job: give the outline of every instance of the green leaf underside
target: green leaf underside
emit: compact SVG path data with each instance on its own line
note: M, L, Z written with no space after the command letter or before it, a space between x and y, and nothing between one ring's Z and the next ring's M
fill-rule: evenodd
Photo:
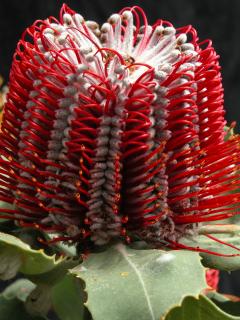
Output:
M167 315L160 320L240 320L240 317L231 315L226 313L217 306L210 300L204 296L200 296L199 299L192 297L186 297L183 301L181 306L178 306L169 311Z
M0 209L14 209L14 206L13 205L3 201L0 201ZM7 221L9 220L7 219L0 218L0 223ZM6 215L3 213L1 213L1 215Z
M3 296L7 299L11 299L16 298L24 302L29 294L29 293L37 286L27 279L18 279L7 287L3 292L2 295Z
M3 320L41 320L44 318L40 317L34 317L28 314L25 309L23 302L17 299L18 298L11 299L9 300L1 296L0 297L0 319Z
M81 281L74 276L69 274L64 277L64 279L52 288L52 301L53 307L55 311L58 315L59 319L64 320L83 320L84 316L83 291L81 285L77 282Z
M16 281L4 290L4 291L0 296L0 319L3 320L42 320L42 317L34 317L28 314L25 308L24 303L28 294L34 289L35 285L28 280L24 279L21 279Z
M228 271L232 271L240 269L240 256L230 257L217 256L212 254L205 253L201 253L203 265L209 268L211 268ZM219 243L204 236L199 236L194 239L195 240L185 239L181 241L187 245L196 247L197 246L204 249L218 253L225 254L240 254L240 250L237 250L223 244ZM240 236L238 235L224 234L226 235L219 234L213 235L213 236L225 242L233 245L240 249Z
M185 296L190 295L197 295L207 286L205 282L205 270L201 264L199 254L188 251L174 251L168 252L157 250L134 250L119 244L101 253L92 254L80 265L69 271L76 275L85 282L88 299L86 305L91 313L94 320L158 320L171 308L175 305L180 303ZM190 268L195 271L190 273Z

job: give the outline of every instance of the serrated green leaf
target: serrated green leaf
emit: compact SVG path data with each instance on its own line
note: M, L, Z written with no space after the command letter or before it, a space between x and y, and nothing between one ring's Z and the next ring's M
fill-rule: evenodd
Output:
M206 295L210 300L214 300L213 299L218 301L220 302L224 302L230 300L227 297L220 293L214 290L210 290L212 291L208 291L206 294Z
M50 271L43 273L32 275L28 275L28 278L35 283L40 284L44 284L45 283L52 286L56 284L58 282L65 276L69 269L73 268L74 267L80 263L80 259L66 258L62 259L58 262L55 265Z
M136 320L153 320L160 319L161 316L174 305L180 303L186 295L197 295L207 286L205 282L205 270L201 264L199 254L188 251L174 251L168 252L157 250L134 250L120 244L110 248L104 252L92 254L79 266L70 271L85 282L88 298L86 305L91 313L94 320Z
M200 296L199 299L192 297L186 297L181 305L176 307L169 311L167 315L161 320L196 320L194 319L201 320L240 320L240 317L233 316L224 312L205 296Z
M240 256L230 257L226 257L205 253L201 253L202 262L205 267L222 270L227 271L232 271L240 269ZM240 251L237 250L223 244L217 242L204 236L199 236L192 240L188 239L182 240L184 244L209 250L210 251L222 254L229 254L227 255L236 254L240 254ZM225 235L220 234L214 235L213 233L213 237L214 236L222 241L240 248L240 236L238 235L225 234Z
M207 294L208 298L212 300L220 309L229 314L240 317L240 301L232 301L224 295L217 292L212 291Z
M62 320L81 320L85 319L84 316L84 302L83 289L80 283L80 279L77 278L70 274L66 275L62 281L55 285L52 289L52 301L53 307L58 316Z
M6 281L4 280L9 280L15 277L19 270L22 264L22 261L21 256L19 252L15 252L11 250L5 250L2 252L0 252L0 279Z
M35 283L42 284L46 283L49 285L53 285L63 277L64 277L68 270L79 264L79 260L71 258L60 258L56 260L55 256L49 256L45 254L43 250L34 250L27 244L23 242L19 239L11 235L7 234L0 233L0 256L4 258L0 262L0 275L3 279L6 278L10 278L9 273L14 276L18 271L22 273Z
M54 268L55 264L56 264L56 260L54 256L48 256L41 250L34 250L27 244L23 242L19 239L11 235L0 232L0 254L7 251L13 254L19 254L21 257L22 263L19 271L25 274L32 275L42 273L49 271Z

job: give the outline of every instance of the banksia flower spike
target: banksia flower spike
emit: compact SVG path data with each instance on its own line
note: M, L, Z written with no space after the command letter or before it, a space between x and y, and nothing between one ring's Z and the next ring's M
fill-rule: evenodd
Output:
M14 210L2 210L3 215L18 221L22 226L38 228L47 232L58 232L60 236L52 241L69 240L84 244L90 241L97 245L103 245L116 238L142 239L155 246L167 245L173 248L186 248L181 242L181 236L197 233L199 225L204 222L221 220L235 215L239 206L239 140L237 136L224 143L224 125L223 91L218 57L209 40L200 42L194 28L190 26L175 29L170 22L159 20L150 26L145 15L140 7L125 8L118 14L114 14L101 27L93 21L85 21L81 15L63 5L59 21L52 17L43 21L37 21L25 31L17 46L10 75L9 92L3 118L0 141L1 166L0 199L15 205Z

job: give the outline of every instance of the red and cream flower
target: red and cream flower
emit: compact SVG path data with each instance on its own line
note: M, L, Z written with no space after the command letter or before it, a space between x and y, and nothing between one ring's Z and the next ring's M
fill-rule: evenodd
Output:
M237 136L224 143L224 125L223 92L218 57L209 40L199 43L196 31L191 26L175 29L168 21L160 20L150 26L145 15L140 7L125 8L118 14L114 14L100 27L94 21L87 21L64 4L60 13L60 21L52 17L43 21L37 21L25 31L17 46L10 75L9 92L4 114L0 142L1 166L0 199L15 204L15 209L7 211L7 216L19 221L22 225L60 233L60 240L72 240L84 243L88 238L97 245L107 244L111 239L121 237L137 237L158 246L164 244L174 247L185 247L178 242L183 235L195 233L199 223L224 219L237 213L239 194L231 192L239 189L238 159L239 141Z

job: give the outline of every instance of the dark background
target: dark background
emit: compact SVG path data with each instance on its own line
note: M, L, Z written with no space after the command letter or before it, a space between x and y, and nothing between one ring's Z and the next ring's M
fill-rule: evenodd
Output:
M221 58L220 61L222 68L223 82L225 90L225 108L227 112L226 117L229 123L234 120L240 123L240 10L240 0L153 0L141 1L133 0L129 1L117 0L66 0L66 3L72 8L80 13L88 20L95 20L100 23L107 19L110 14L117 12L125 6L140 5L145 11L149 19L149 23L153 23L157 18L161 18L171 21L175 27L191 24L198 30L199 36L202 40L208 38L212 39L215 47ZM51 15L57 17L62 1L52 0L0 0L0 73L7 81L13 53L17 42L25 28L30 25L37 19L44 19ZM230 276L226 274L222 279L220 288L228 293L234 293L240 295L240 274L235 272Z

